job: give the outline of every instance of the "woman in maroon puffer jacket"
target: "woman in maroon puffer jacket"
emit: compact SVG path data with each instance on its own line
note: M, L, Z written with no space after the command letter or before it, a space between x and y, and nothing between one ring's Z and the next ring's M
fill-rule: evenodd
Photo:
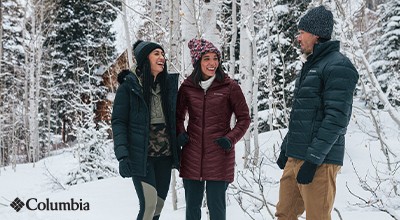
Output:
M182 84L178 92L177 109L177 126L178 142L182 145L180 173L184 183L186 203L186 220L201 220L201 206L204 190L206 186L207 200L211 220L226 220L226 213L225 194L228 184L232 182L234 178L235 152L234 146L243 136L248 128L250 123L249 110L242 92L238 84L224 73L221 67L221 53L212 43L202 39L191 39L188 44L194 68L193 72ZM236 122L234 128L230 127L232 114L235 114ZM185 129L185 120L188 113L188 119L187 128Z

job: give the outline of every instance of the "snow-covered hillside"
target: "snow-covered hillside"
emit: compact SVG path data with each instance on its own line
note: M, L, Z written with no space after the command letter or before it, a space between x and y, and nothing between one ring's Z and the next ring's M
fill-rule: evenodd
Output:
M18 164L15 172L9 167L2 168L0 175L0 220L55 220L107 220L111 219L126 220L135 219L139 207L132 181L118 176L106 179L68 187L62 184L67 178L67 173L78 165L71 150L65 150L57 155L49 157L34 164ZM371 203L377 202L370 194L360 188L358 179L353 168L353 163L360 177L367 177L370 185L373 181L369 176L376 173L372 163L380 168L384 167L384 157L380 150L380 145L366 111L361 103L356 103L354 110L355 115L351 121L347 137L347 154L345 158L345 164L338 176L337 183L337 194L335 207L339 212L342 219L386 220L393 219L387 214L371 207L361 208L353 204L362 202L350 193L348 188L355 194L364 198L371 198ZM262 167L263 172L270 181L264 185L264 194L270 204L269 208L274 212L273 204L277 202L281 171L273 164L272 160ZM160 219L184 219L185 206L183 188L178 188L178 210L174 211L172 207L171 194L168 197ZM391 146L393 151L400 152L395 148L400 144L398 129L387 115L381 114L380 120L385 126L385 142ZM236 191L231 187L228 192L227 220L238 220L251 219L241 208L233 195ZM77 209L67 211L29 210L26 205L17 213L9 204L17 197L25 203L30 199L29 204L30 208L46 209L57 203L64 202ZM271 155L273 144L281 141L279 131L265 133L260 135L260 142L263 155ZM394 195L384 195L384 191L376 191L388 208L392 208L393 213L400 215L400 211L395 211L396 204L400 204ZM242 171L243 142L237 144L237 171ZM260 214L253 214L254 220L273 219L264 207ZM244 200L244 206L255 209L256 203L252 204L249 200ZM332 219L339 220L340 216L335 210L332 214ZM207 219L206 209L203 208L203 219ZM382 186L388 183L383 181ZM391 198L390 203L386 198ZM179 178L178 186L181 186ZM238 182L233 183L237 186Z

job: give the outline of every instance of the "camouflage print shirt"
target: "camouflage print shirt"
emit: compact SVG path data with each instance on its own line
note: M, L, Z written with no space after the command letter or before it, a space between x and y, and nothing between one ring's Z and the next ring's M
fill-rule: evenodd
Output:
M149 144L148 155L153 157L164 156L170 156L172 155L171 150L169 145L168 136L166 128L166 126L163 122L163 124L151 124L150 127Z
M164 115L162 110L161 101L161 90L158 82L152 90L151 103L151 120L149 140L149 144L148 155L153 157L164 156L168 156L172 155L169 143L168 137L168 133L166 127Z

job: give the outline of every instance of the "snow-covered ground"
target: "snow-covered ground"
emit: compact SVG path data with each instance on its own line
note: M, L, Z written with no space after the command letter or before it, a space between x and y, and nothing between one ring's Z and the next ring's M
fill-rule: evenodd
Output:
M11 167L0 168L0 220L7 220L99 220L131 220L135 219L139 207L133 184L130 179L124 179L119 176L97 181L67 187L62 184L66 179L68 171L72 169L78 165L71 150L66 150L54 156L49 157L34 164L19 164L14 172ZM369 207L363 208L352 205L361 201L351 194L347 187L354 193L365 198L369 198L369 194L360 188L357 177L353 168L352 163L362 178L375 171L371 163L383 166L379 161L384 161L378 142L371 123L363 112L361 103L357 103L359 107L354 108L355 115L350 124L347 137L347 153L345 157L345 164L337 178L337 193L335 207L339 212L342 219L347 220L359 219L368 220L386 220L393 219L388 214ZM264 185L264 194L270 204L269 208L273 214L275 210L272 204L277 204L279 186L278 182L282 171L270 162L261 168L263 172L270 181ZM37 199L29 202L31 208L45 208L47 199L49 203L64 202L71 203L71 198L76 204L72 206L90 210L51 211L29 210L24 206L18 213L9 205L16 197L20 198L24 203L31 198ZM183 220L185 209L183 188L178 188L178 210L174 211L170 193L160 219ZM388 116L384 114L380 119L385 128L386 141L395 153L399 153L399 134L398 129ZM238 220L251 219L240 207L234 197L234 189L228 189L227 220ZM280 142L280 136L278 131L260 134L260 141L263 155L271 155L273 143ZM243 141L236 146L237 152L237 171L242 171L243 163L242 157L243 153ZM273 219L264 207L260 213L253 215L256 220ZM391 206L393 212L400 216L400 211L394 211L400 202L398 197L392 195ZM254 210L256 205L244 199L244 205ZM339 220L340 218L337 212L332 212L332 219ZM203 220L207 219L206 208L203 208ZM178 177L178 187L181 182ZM387 203L384 198L382 194L383 201ZM236 180L233 185L237 184Z

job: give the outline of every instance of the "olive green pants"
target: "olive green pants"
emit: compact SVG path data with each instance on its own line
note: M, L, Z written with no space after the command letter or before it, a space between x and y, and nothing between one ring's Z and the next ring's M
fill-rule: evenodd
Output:
M331 164L321 164L317 169L313 181L309 184L298 184L296 178L300 168L304 161L289 157L280 180L279 199L276 209L275 216L280 220L297 220L300 215L306 210L306 220L331 220L331 210L332 212L336 191L336 176L342 166Z

